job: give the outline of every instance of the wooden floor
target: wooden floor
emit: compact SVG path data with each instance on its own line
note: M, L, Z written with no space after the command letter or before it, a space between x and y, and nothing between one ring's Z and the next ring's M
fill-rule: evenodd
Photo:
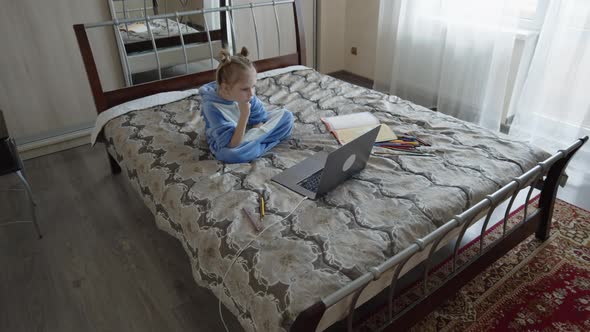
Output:
M122 175L111 176L104 148L100 145L94 148L85 146L26 161L25 166L38 206L38 216L44 237L38 240L32 224L13 224L0 227L0 331L77 331L222 331L215 298L209 291L197 286L192 277L188 258L178 241L155 227L154 218ZM0 178L0 222L29 219L26 197L23 192L1 190L20 188L16 175L5 175ZM224 316L232 331L241 331L238 322L227 311Z

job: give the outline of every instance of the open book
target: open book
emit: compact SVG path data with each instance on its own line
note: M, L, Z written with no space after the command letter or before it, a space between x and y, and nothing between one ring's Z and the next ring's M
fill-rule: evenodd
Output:
M381 124L377 118L372 114L368 112L360 112L346 115L322 118L321 119L329 130L336 138L341 145L345 144L357 138L380 124L381 127L377 137L376 142L383 142L397 139L396 135L393 132L387 125Z

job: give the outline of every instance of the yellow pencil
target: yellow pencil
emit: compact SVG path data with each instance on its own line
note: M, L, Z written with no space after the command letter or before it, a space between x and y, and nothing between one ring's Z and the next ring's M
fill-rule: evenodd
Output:
M265 213L265 205L264 198L261 194L260 199L260 215L261 219L264 217Z
M390 141L390 142L402 144L411 145L418 145L421 143L415 142L406 141L400 140L394 140Z

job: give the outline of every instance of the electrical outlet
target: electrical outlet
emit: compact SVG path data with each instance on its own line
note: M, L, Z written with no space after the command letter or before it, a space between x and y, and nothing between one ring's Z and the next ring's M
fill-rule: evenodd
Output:
M357 55L357 47L352 47L350 52L352 53L350 54Z

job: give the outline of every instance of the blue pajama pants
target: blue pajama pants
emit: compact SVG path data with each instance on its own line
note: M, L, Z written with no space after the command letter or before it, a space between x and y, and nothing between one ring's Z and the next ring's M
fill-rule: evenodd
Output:
M215 157L219 160L228 163L240 163L249 162L259 157L282 141L290 136L293 126L293 117L292 113L284 109L280 109L269 112L269 120L259 128L253 128L248 130L244 137L244 141L240 146L233 148L223 148L215 153Z

